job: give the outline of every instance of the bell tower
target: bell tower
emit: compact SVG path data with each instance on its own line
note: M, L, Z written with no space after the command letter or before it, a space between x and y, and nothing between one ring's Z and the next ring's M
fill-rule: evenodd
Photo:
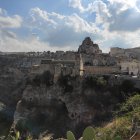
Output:
M80 70L80 76L83 76L84 72L84 68L83 61L81 53L80 54L79 58L80 60L80 67L79 72Z

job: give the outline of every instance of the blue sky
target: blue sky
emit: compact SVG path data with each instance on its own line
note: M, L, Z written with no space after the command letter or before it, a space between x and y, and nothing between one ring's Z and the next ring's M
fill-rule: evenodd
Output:
M99 44L100 48L105 52L109 51L110 47L121 47L126 48L135 47L139 47L140 41L140 0L0 0L0 51L42 51L71 50L77 50L82 41L86 36L90 36L94 42Z

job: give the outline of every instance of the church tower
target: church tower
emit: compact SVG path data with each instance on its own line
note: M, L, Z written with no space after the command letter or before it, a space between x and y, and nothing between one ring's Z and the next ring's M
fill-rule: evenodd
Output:
M75 67L74 72L75 70L75 75L81 76L82 77L84 73L84 68L82 56L79 52L79 54L76 54L75 59Z
M79 56L80 60L80 67L79 72L80 70L80 76L83 76L84 74L84 68L83 61L81 53L80 54L80 58Z

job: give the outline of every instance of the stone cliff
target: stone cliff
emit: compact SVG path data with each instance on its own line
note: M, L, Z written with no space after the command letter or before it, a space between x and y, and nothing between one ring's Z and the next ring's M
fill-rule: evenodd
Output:
M101 125L103 121L111 119L112 110L113 111L117 103L119 103L124 100L123 94L121 94L124 89L120 86L121 80L116 80L115 77L86 77L80 78L82 77L61 76L56 83L49 82L48 80L46 81L43 80L41 75L28 80L26 87L23 92L22 99L18 102L14 116L13 128L14 127L19 129L17 130L21 130L22 134L26 133L27 130L36 138L43 133L53 133L55 138L61 137L65 137L65 135L68 130L72 130L79 138L84 128L89 125L95 125L93 126ZM134 92L136 90L132 87L127 88L128 91L133 89Z
M18 101L21 99L23 91L25 87L26 79L25 75L18 69L17 69L15 65L17 60L13 58L7 57L0 57L0 102L5 105L5 106L4 110L0 111L0 134L1 136L2 132L6 135L8 132L11 125L13 121L13 115Z
M72 130L76 131L76 129L81 129L81 131L85 124L86 125L88 125L92 123L96 110L92 107L91 108L85 100L85 99L81 90L81 84L79 80L72 80L71 78L67 84L63 83L65 85L62 85L56 84L52 86L46 87L46 85L42 84L39 86L27 85L23 93L23 95L20 101L18 102L16 110L14 117L14 124L17 124L20 120L24 120L29 121L29 119L32 127L33 125L35 129L31 128L32 129L29 128L34 135L37 136L41 133L47 131L45 130L49 130L52 134L53 132L57 138L60 137L65 136L67 130ZM92 91L86 91L85 95L86 94L91 94ZM62 87L65 86L67 87Z

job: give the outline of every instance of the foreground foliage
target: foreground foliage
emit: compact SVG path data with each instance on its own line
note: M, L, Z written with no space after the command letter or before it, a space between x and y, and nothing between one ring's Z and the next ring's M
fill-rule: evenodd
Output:
M97 136L96 131L96 130L89 126L90 127L88 127L85 129L81 138L83 140L122 140L122 139L119 135L115 137L110 137L112 136L106 135L101 136L98 134ZM68 131L67 134L67 139L70 140L76 140L74 134L70 131Z
M82 136L82 140L122 140L131 138L135 134L137 133L137 127L139 127L140 125L140 95L138 94L137 94L132 97L131 97L124 103L120 106L120 110L117 112L115 113L117 114L113 121L109 123L103 127L94 128L94 129L91 127L87 127L84 131ZM68 131L67 134L67 139L70 140L75 140L74 134L70 131Z
M100 135L104 135L114 137L118 135L119 135L124 139L129 139L135 133L137 133L138 128L140 125L140 94L138 94L131 97L124 103L120 106L120 110L117 112L115 113L117 114L113 121L101 128L96 128L97 132L101 133L100 134Z

